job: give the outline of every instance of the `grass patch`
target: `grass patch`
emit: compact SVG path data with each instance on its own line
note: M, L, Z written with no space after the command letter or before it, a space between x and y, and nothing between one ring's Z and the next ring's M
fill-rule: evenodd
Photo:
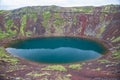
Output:
M14 36L16 35L8 33L0 32L0 39L2 39Z
M8 21L7 19L6 25L9 27L13 24L13 20L9 19Z
M71 69L75 69L80 70L82 66L81 64L72 64L74 65L69 65L70 70Z
M0 47L0 61L9 62L7 63L16 64L20 61L18 59L11 56L6 53L4 48L2 47Z
M20 31L23 36L24 36L24 28L26 27L27 15L23 15L21 21L22 21L21 24Z
M25 32L27 37L30 37L32 33L31 31L26 31L28 32Z
M42 13L43 19L42 24L44 27L48 27L49 23L48 25L49 21L50 17L51 17L51 13L49 11L45 11Z
M114 39L113 38L112 42L116 42L120 41L120 37L118 37Z
M52 23L56 26L60 26L65 23L64 22L62 19L61 19L59 18L57 19Z
M98 60L98 62L103 63L109 63L111 61L104 59L100 59L102 60Z
M120 59L120 50L115 51L113 54L112 54L114 59Z
M64 66L60 65L51 65L53 66L48 66L44 68L41 69L44 70L49 70L62 71L67 71L67 70Z
M51 75L51 74L46 72L42 73L31 72L25 75L36 77L42 76Z

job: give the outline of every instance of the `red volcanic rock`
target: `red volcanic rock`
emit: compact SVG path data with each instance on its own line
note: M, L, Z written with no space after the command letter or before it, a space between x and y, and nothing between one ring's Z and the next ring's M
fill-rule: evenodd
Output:
M81 36L85 35L84 34L85 29L87 24L87 19L86 15L82 14L83 15L79 15L79 21L80 21L82 25Z

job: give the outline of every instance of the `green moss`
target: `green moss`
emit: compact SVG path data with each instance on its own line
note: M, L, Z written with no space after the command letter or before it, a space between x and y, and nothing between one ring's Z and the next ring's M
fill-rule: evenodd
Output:
M94 12L93 11L93 9L91 8L87 8L83 9L83 12L88 13Z
M117 51L113 52L113 54L112 54L114 59L120 59L120 50L115 50Z
M6 59L3 59L7 62L9 62L13 64L17 64L19 60L16 58L10 58Z
M54 13L54 18L60 18L60 17L59 13Z
M2 10L0 10L0 14L1 14L5 11Z
M52 23L56 26L60 26L65 22L61 19L57 19Z
M47 11L43 12L42 16L43 14L43 19L46 20L50 19L51 15L52 14L48 11Z
M80 70L82 66L81 64L71 64L73 65L69 65L70 70L71 69L75 69Z
M45 13L44 11L42 15L43 17L42 25L46 27L48 26L49 20L51 16L51 13L49 11L45 11Z
M100 27L100 31L101 33L104 32L105 28L106 27Z
M118 37L114 39L113 38L112 42L116 42L120 41L120 37Z
M15 65L10 65L8 68L7 72L11 72L19 70L23 70L28 67L25 66L27 65L17 65L13 64ZM16 73L15 72L15 74L16 74Z
M2 39L15 36L17 35L17 31L16 30L14 31L10 30L12 29L8 29L6 30L8 31L4 32L0 30L0 39Z
M17 64L19 60L18 59L11 56L6 53L4 48L2 47L0 47L0 62L1 60L12 64Z
M17 31L15 30L10 29L12 28L16 28L15 29L17 28L13 25L13 20L9 19L10 20L7 20L5 25L6 27L6 33L3 33L2 38L9 37L16 36L17 35ZM1 33L0 32L0 34L1 34ZM5 37L3 37L3 36L4 36Z
M48 27L48 21L47 20L43 20L42 23L43 26Z
M11 20L7 20L6 24L9 28L13 23L13 20L9 19Z
M101 59L99 60L98 61L98 62L103 63L109 63L110 61L105 59Z
M64 24L64 20L60 17L59 13L54 13L55 22L54 20L53 24L56 26L62 26L60 25Z
M31 72L25 75L29 76L38 77L40 76L51 75L51 74L47 72L41 73L33 72Z
M67 70L64 66L60 65L51 65L53 66L48 66L44 68L41 69L44 70L49 70L62 71L67 71Z
M17 31L16 30L12 31L10 28L7 33L9 34L9 37L16 36L17 35Z
M26 15L28 16L28 17L34 20L35 23L37 19L37 14L35 13L31 13Z
M22 20L20 30L21 33L24 37L24 29L26 26L27 15L23 15L22 19L20 20Z
M6 55L6 54L3 47L0 47L0 59L4 58L8 58L10 56Z
M0 32L0 39L2 39L8 37L10 35L8 33Z
M0 10L0 15L5 13L9 13L9 11L4 10Z
M37 14L33 13L35 14L31 14L31 15L35 22L37 19Z
M32 33L31 31L26 31L28 32L25 32L27 37L30 37Z

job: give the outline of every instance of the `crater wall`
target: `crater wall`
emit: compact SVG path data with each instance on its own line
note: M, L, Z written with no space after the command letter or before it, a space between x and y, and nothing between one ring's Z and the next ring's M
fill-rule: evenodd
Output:
M4 11L6 10L0 10L0 37L1 39L10 38L16 39L19 38L34 37L47 36L73 36L88 37L97 38L105 41L112 44L114 47L111 48L120 49L120 6L118 5L106 5L108 6L94 7L91 6L87 7L65 7L51 6L47 6L27 7L14 10Z

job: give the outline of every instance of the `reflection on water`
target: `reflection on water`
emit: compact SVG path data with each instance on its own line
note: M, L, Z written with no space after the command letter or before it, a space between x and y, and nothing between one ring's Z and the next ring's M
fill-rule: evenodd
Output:
M92 50L81 50L76 48L66 47L60 47L58 48L52 49L50 49L46 48L48 49L43 48L39 49L22 49L10 48L6 48L7 52L11 53L13 55L27 59L32 61L46 63L68 63L72 62L83 61L87 60L94 59L101 56L101 54L99 54L99 53Z

